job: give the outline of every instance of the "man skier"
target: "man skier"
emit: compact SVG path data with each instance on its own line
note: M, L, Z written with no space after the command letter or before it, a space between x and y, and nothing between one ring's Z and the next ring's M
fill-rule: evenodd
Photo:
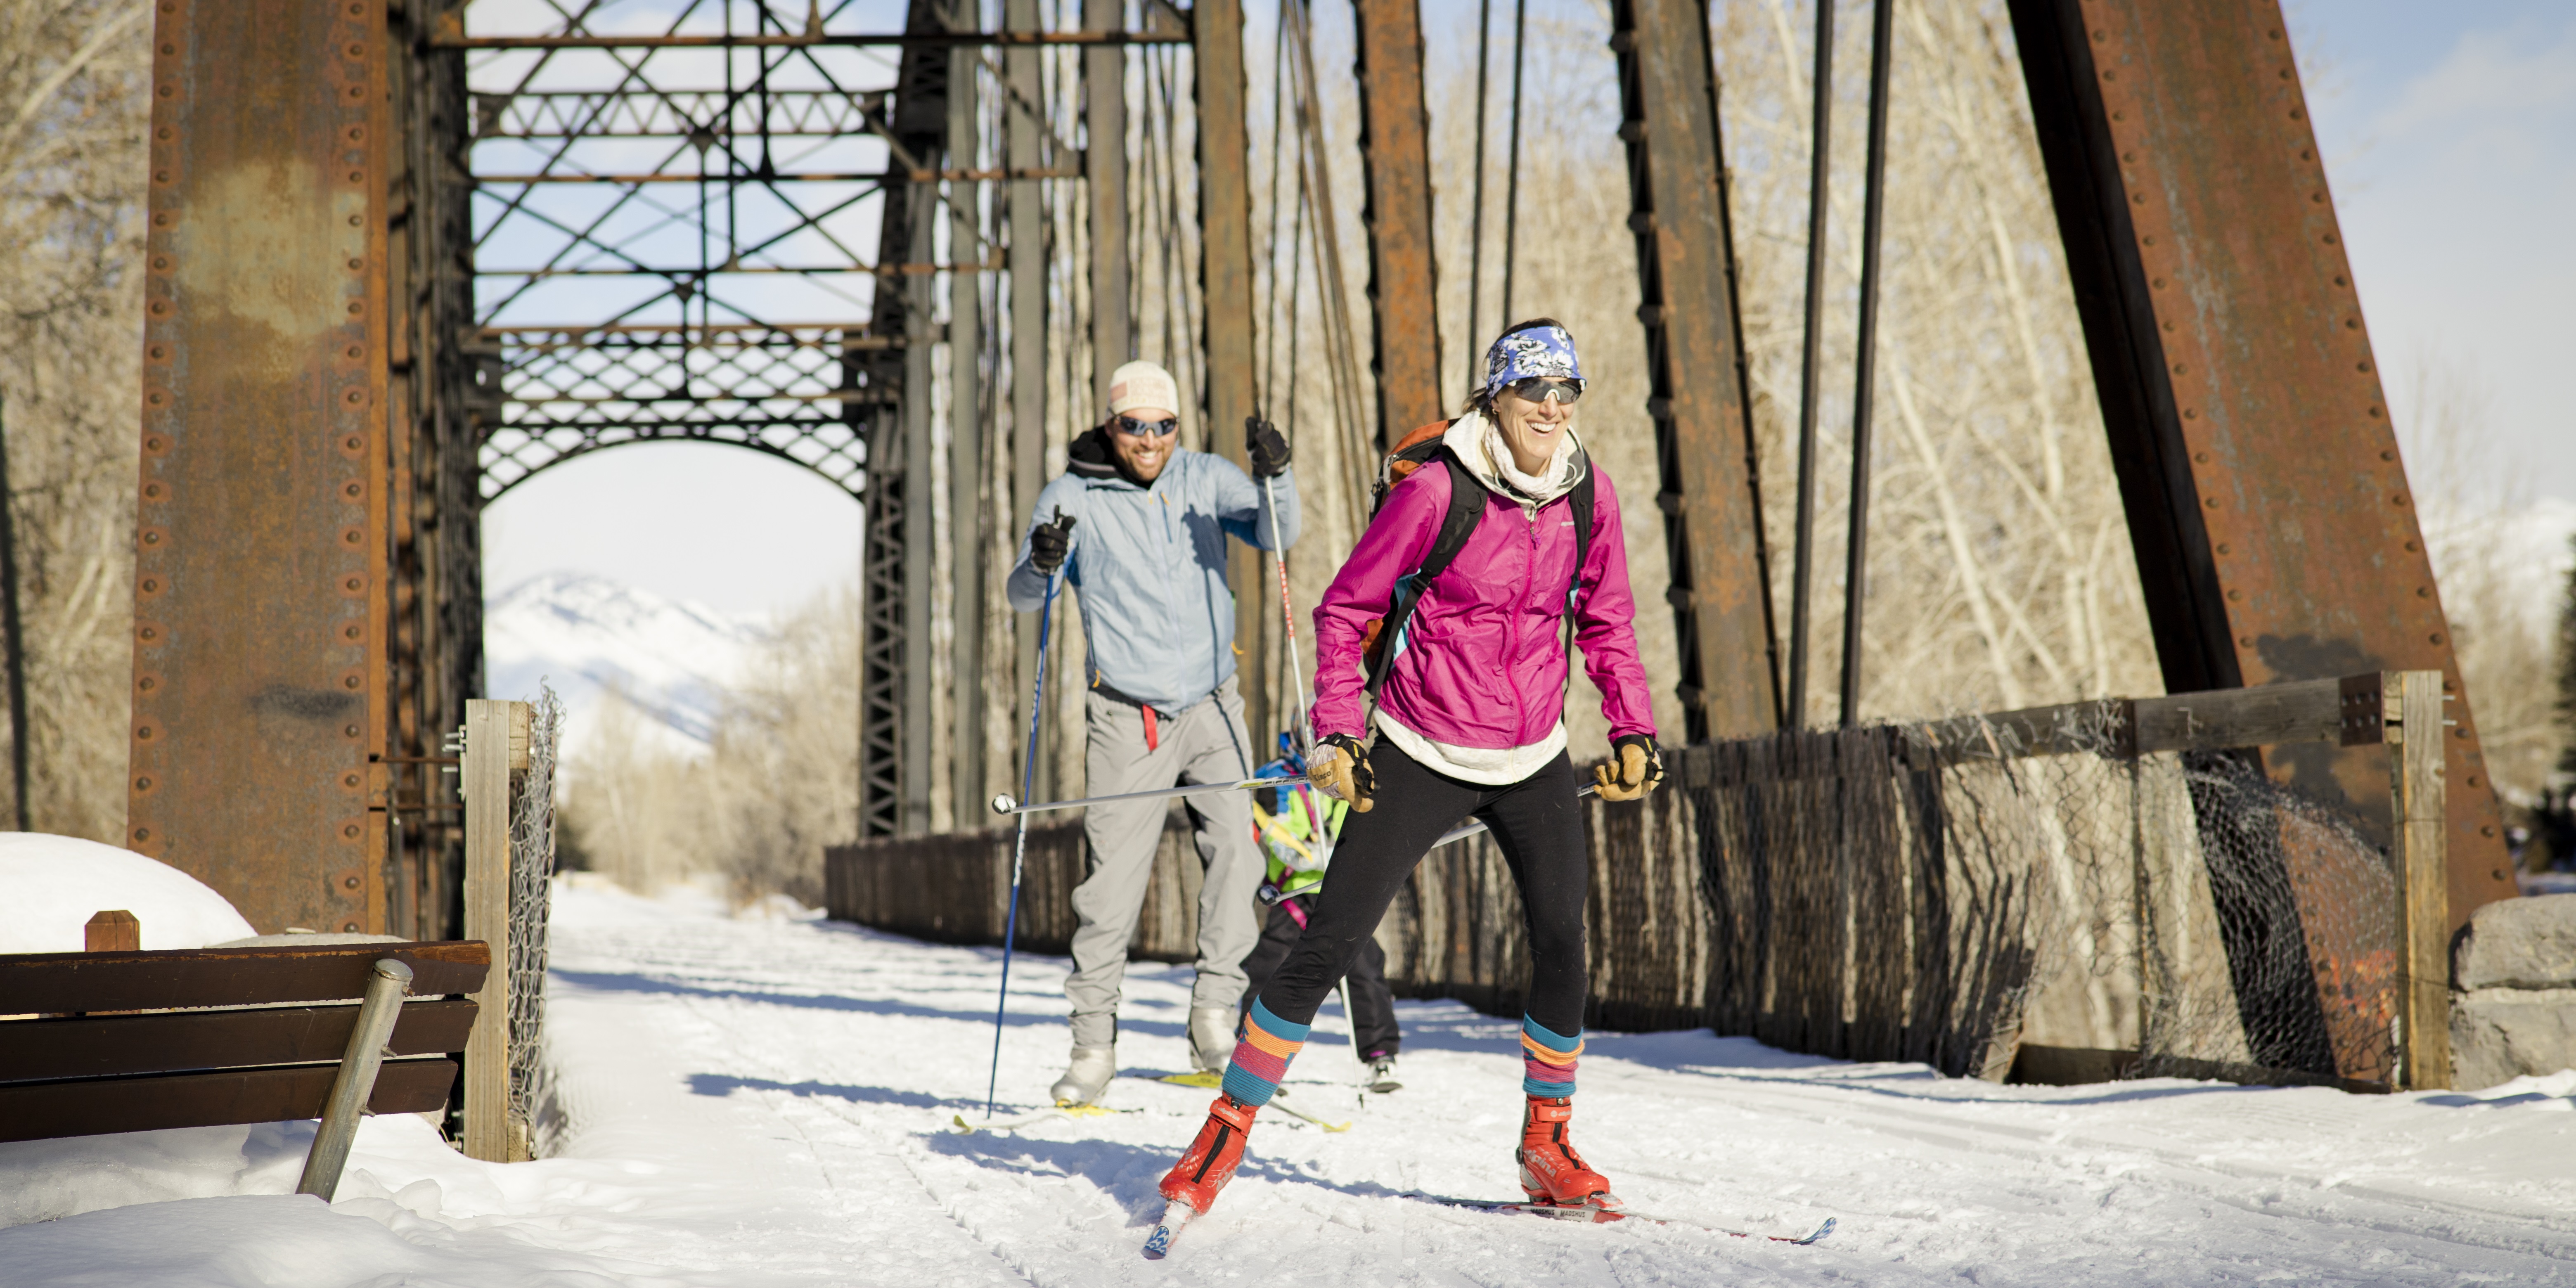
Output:
M1112 372L1106 420L1070 444L1068 470L1042 490L1006 591L1015 610L1037 610L1058 567L1078 593L1088 654L1086 786L1095 797L1250 777L1254 760L1234 671L1235 603L1227 582L1227 536L1265 550L1287 550L1299 532L1297 495L1285 440L1265 422L1246 432L1252 475L1219 456L1177 448L1178 385L1162 366L1138 360ZM1077 919L1068 987L1073 1045L1068 1071L1050 1090L1057 1104L1097 1104L1115 1073L1116 1015L1126 961L1168 805L1162 799L1090 806L1085 817L1089 872L1071 896ZM1222 1070L1233 1048L1235 1009L1248 984L1242 966L1258 935L1254 893L1263 876L1244 793L1213 793L1186 799L1205 876L1199 903L1198 961L1187 1032L1199 1070Z

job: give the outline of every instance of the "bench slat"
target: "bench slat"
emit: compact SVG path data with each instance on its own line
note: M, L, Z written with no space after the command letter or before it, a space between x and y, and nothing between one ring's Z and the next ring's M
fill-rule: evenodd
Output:
M414 970L413 997L479 991L489 968L489 948L483 941L424 942L128 952L0 955L0 1014L117 1011L347 1000L363 996L373 961L388 957L403 961Z
M0 1022L0 1084L72 1078L95 1078L339 1060L344 1053L360 1007L353 1004L323 1007L193 1011ZM398 1056L462 1052L478 1005L468 999L430 999L406 1003L388 1046Z
M285 1068L163 1075L124 1079L0 1086L0 1143L186 1127L238 1125L317 1118L321 1112L338 1068L336 1063ZM443 1108L460 1067L454 1059L387 1061L381 1068L368 1106L376 1113L429 1112Z

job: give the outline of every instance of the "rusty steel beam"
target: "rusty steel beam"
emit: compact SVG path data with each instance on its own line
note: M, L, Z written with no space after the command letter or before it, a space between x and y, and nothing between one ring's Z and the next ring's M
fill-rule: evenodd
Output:
M2450 695L2450 914L2455 928L2483 903L2515 895L2498 811L2431 571L2287 34L2275 0L2012 0L2010 7L2166 683L2172 692L2252 685L2377 670L2441 669ZM2386 758L2371 752L2286 747L2266 754L2272 776L2352 807L2384 831L2390 816Z
M128 845L194 875L228 897L258 929L381 930L385 920L383 813L369 762L386 737L386 232L387 38L382 0L165 0L157 9L154 44Z
M1242 427L1260 404L1254 380L1256 347L1248 169L1249 145L1241 0L1201 0L1191 9L1201 244L1200 284L1203 308L1204 420L1210 449L1249 469ZM1249 752L1254 765L1263 761L1267 730L1287 713L1273 711L1274 679L1281 665L1265 556L1238 543L1230 547L1228 579L1236 600L1236 647L1246 675L1241 683L1247 725L1256 742Z
M1744 737L1778 729L1781 697L1731 236L1717 98L1704 0L1614 0L1612 47L1617 57L1627 159L1648 362L1648 409L1655 425L1679 668L1678 684L1689 741Z
M1381 443L1389 446L1415 427L1443 418L1446 401L1441 397L1432 192L1428 156L1429 122L1423 87L1423 41L1417 0L1355 0L1356 58L1365 195L1362 217L1369 239L1369 297L1372 309L1372 370L1376 376L1378 429Z

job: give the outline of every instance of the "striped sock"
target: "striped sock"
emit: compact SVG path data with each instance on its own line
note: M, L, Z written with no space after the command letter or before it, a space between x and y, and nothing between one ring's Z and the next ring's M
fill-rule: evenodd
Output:
M1569 1037L1558 1035L1525 1014L1522 1038L1525 1061L1524 1091L1526 1095L1550 1098L1570 1097L1576 1091L1576 1067L1584 1044L1579 1034Z
M1259 1107L1267 1104L1285 1075L1290 1063L1305 1043L1311 1025L1290 1023L1277 1017L1256 998L1238 1033L1238 1041L1221 1084L1225 1093L1243 1104Z

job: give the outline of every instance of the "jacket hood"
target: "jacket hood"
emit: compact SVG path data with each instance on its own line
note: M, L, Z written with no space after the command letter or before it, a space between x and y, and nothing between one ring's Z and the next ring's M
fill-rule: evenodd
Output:
M1099 481L1120 480L1141 490L1151 491L1155 483L1137 477L1127 468L1110 443L1105 427L1095 426L1073 440L1068 449L1068 473L1080 478ZM1169 473L1182 454L1182 450L1176 444L1172 454L1167 460L1164 473Z
M1522 473L1510 463L1508 446L1503 442L1501 429L1484 413L1472 411L1452 422L1443 435L1443 443L1488 490L1532 511L1569 492L1589 473L1588 456L1571 424L1544 474L1536 477Z

